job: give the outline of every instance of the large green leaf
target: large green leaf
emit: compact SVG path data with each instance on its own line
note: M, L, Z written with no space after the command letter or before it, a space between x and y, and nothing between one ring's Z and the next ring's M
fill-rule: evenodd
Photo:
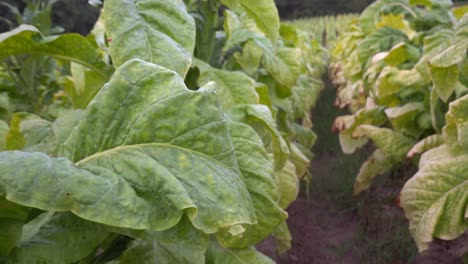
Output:
M23 226L26 222L30 209L8 201L4 197L0 197L0 233L1 231L0 240L0 262L2 261L2 257L6 257L9 253L14 247L18 246L22 236L22 232Z
M420 51L415 47L412 45L405 43L400 43L392 47L392 48L385 57L384 60L385 64L391 66L398 66L403 63L409 60L415 60L419 59L420 55Z
M276 173L279 191L279 200L278 202L281 208L286 209L293 202L297 199L299 192L299 188L300 184L299 179L296 174L296 167L292 162L288 161L285 165L281 170Z
M257 45L252 41L248 41L242 48L242 53L238 53L234 54L234 57L244 71L251 76L255 76L255 74L259 68L263 54L263 52L262 48Z
M198 82L199 86L203 86L211 81L214 81L220 94L220 99L223 109L228 109L241 104L257 104L259 100L258 95L255 89L256 84L254 80L242 72L235 72L216 69L200 60L195 60L193 65L200 70L200 74Z
M129 60L135 58L158 64L164 67L175 71L184 77L191 65L192 54L195 46L195 23L192 17L188 13L182 0L145 0L141 1L127 0L107 0L104 5L104 22L106 27L106 31L111 40L110 45L110 51L113 62L117 67Z
M227 41L224 49L228 50L238 45L242 47L250 43L258 47L260 49L251 49L252 52L250 60L256 61L261 56L261 63L274 79L285 88L288 89L295 85L301 69L301 50L297 48L280 47L276 47L272 41L264 36L256 27L252 27L249 23L249 19L242 16L239 16L231 12L225 11L226 17L224 25L227 35ZM248 73L251 74L253 66L242 62L247 58L242 57L241 66L246 64Z
M238 164L244 179L244 181L251 196L257 218L258 223L251 225L244 225L245 232L239 236L234 236L226 232L221 233L217 235L218 240L223 246L233 248L243 248L257 243L264 239L275 230L278 225L286 219L287 213L283 211L277 201L279 200L279 192L273 171L273 165L267 153L259 136L253 129L246 125L234 122L229 124L229 130L232 138Z
M102 226L79 218L69 213L64 213L60 214L56 214L46 222L41 224L39 229L34 236L27 240L21 241L21 245L10 254L7 263L23 264L36 263L45 263L56 264L73 263L89 255L109 234L107 230ZM32 225L36 223L29 223Z
M455 90L458 83L459 70L458 65L454 65L447 67L437 67L431 64L430 67L431 77L434 83L434 88L438 96L445 102L446 102Z
M117 262L112 263L128 264L137 263L142 264L147 263L170 264L174 263L187 264L205 264L205 255L208 248L209 239L207 235L198 230L194 229L188 218L184 217L179 224L168 230L160 232L139 232L132 230L126 230L130 231L120 230L124 234L137 239L131 242L130 246L120 257Z
M382 1L376 1L364 10L359 19L361 26L363 30L366 34L370 34L371 32L375 31L376 27L376 25L380 16L380 11L382 8L388 1L384 1L380 0Z
M465 59L468 46L468 15L465 15L456 26L455 35L450 41L448 47L442 50L437 55L437 53L429 60L431 76L437 93L442 100L446 102L455 89L458 82L459 68L458 64Z
M290 249L291 249L292 236L291 235L287 224L286 221L281 224L278 227L272 234L275 239L276 243L277 251L279 254L283 254Z
M59 150L70 134L73 129L77 126L80 120L83 110L73 110L65 113L55 120L48 128L48 134L39 141L34 142L37 144L26 147L24 150L29 151L37 151L45 153L51 156L56 156Z
M279 34L280 25L280 21L278 13L274 0L259 0L255 1L247 0L222 0L222 2L230 8L237 12L244 11L255 21L257 25L265 34L271 41L276 42Z
M102 79L107 80L112 72L112 68L104 63L100 58L99 54L89 41L84 37L78 34L64 34L59 36L43 37L37 28L29 25L23 25L13 30L0 35L0 59L14 55L30 54L51 56L55 58L74 62L82 65L94 71L100 75Z
M360 63L363 67L367 65L374 55L380 52L389 50L397 44L402 42L404 43L408 42L408 38L405 33L398 30L387 27L384 27L379 29L373 33L365 37L359 44L357 48Z
M442 135L436 134L434 134L423 139L413 146L409 152L408 153L406 158L411 159L415 156L423 153L430 149L435 148L439 146L444 144L444 140Z
M263 63L264 66L271 76L287 89L295 85L299 76L301 67L300 60L302 54L300 49L294 48L278 48L277 52L273 52L269 42L259 40L255 42L255 43L264 50Z
M228 112L233 120L251 125L261 136L261 137L268 149L274 156L274 169L279 170L283 167L289 157L290 153L287 143L280 134L275 121L269 108L263 105L240 105Z
M395 132L389 129L366 125L362 125L357 127L353 134L354 137L366 137L372 140L378 149L375 151L361 167L354 186L354 193L357 194L369 188L373 179L377 176L383 174L397 164L405 159L408 152L415 143L415 140L397 132Z
M422 132L417 123L416 120L419 114L425 110L423 103L409 103L402 106L390 108L387 108L385 111L386 116L388 117L394 129L402 133L416 137L418 137Z
M353 134L354 137L366 137L372 140L376 147L382 151L384 155L388 156L392 161L399 162L403 160L411 147L417 142L413 139L400 133L394 131L390 129L377 127L368 125L362 125L357 128Z
M452 39L449 40L449 46L442 51L431 58L430 63L437 67L448 67L457 64L462 61L465 56L466 58L466 51L468 47L468 14L465 14L461 20L457 23L455 30L455 34Z
M397 15L393 14L385 14L380 17L380 20L376 25L377 28L381 28L386 27L402 31L403 32L411 39L416 35L416 33L410 26L409 22L406 20L404 15L402 14Z
M461 148L465 150L468 149L468 95L467 95L451 103L449 107L449 110L446 115L446 125L443 130L444 137L447 143L453 148Z
M40 143L43 139L47 137L51 124L49 121L45 120L40 117L36 115L24 112L20 112L13 114L10 124L10 128L8 132L5 136L6 142L6 149L11 150L19 150L30 147Z
M211 234L222 228L238 229L238 225L255 223L255 217L248 192L237 169L234 150L223 113L220 109L215 89L204 87L197 91L188 91L178 74L153 64L137 60L131 60L118 69L111 80L93 100L83 114L79 123L64 144L60 155L72 159L58 158L54 159L40 153L6 152L0 153L0 190L6 193L9 200L45 210L70 211L83 218L108 225L138 229L165 230L177 224L185 211L195 227Z
M401 202L406 214L410 221L410 229L420 251L425 251L434 237L446 240L453 239L462 234L468 229L468 155L465 153L459 155L451 153L445 145L426 152L422 157L418 173L405 184L401 194Z
M266 256L257 251L253 248L235 249L227 249L222 247L218 244L216 242L212 242L207 253L207 263L214 264L249 264L253 263L258 264L271 264L276 263Z
M386 156L382 151L378 149L372 153L368 159L363 163L359 171L355 181L354 188L354 194L356 195L368 189L371 185L374 178L380 175L385 173L393 167L396 164Z
M352 136L353 132L358 126L366 124L377 125L381 125L386 122L386 118L384 110L382 107L376 107L372 108L364 108L357 112L353 115L341 116L337 118L334 122L332 130L339 133L340 145L344 153L349 154L353 153L359 148L366 144L368 140L365 138L357 138Z

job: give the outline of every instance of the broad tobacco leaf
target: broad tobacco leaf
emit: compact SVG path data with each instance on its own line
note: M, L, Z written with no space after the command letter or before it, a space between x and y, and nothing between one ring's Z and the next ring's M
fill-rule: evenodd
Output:
M334 122L332 130L339 133L339 137L340 143L341 148L344 153L349 154L353 153L368 142L368 139L364 138L357 138L352 136L353 132L358 126L366 124L375 125L377 126L385 123L387 119L386 118L384 110L382 107L376 107L372 108L366 108L362 109L353 115L342 116L337 118Z
M78 34L65 34L58 36L44 37L37 28L29 25L23 25L13 30L0 35L0 59L15 55L21 55L26 54L51 56L55 58L74 62L82 65L98 73L102 79L107 80L112 73L113 69L100 59L98 52L86 38Z
M449 110L446 115L446 125L443 130L444 137L447 144L454 149L462 149L466 151L468 148L468 95L467 95L451 103L449 107Z
M236 12L240 12L245 11L249 17L253 19L257 25L274 44L279 36L280 23L278 11L275 4L275 0L259 0L255 1L247 0L222 0L222 3L229 7L231 9Z
M434 134L423 139L413 146L407 155L407 159L411 159L417 155L421 154L425 152L430 149L438 147L444 144L444 139L442 135L438 134Z
M305 149L298 147L301 145L297 145L294 143L290 143L289 145L291 153L290 159L289 160L294 164L296 171L296 175L298 178L302 178L309 172L310 166L310 160L313 156L313 154L307 149L303 150Z
M418 115L425 111L424 104L417 102L409 103L398 107L388 108L385 111L386 116L387 116L391 123L393 128L397 131L404 133L404 134L413 136L416 138L420 135L422 131L418 126L416 119Z
M394 14L389 14L387 15L383 15L380 19L380 20L376 25L377 28L381 28L386 27L391 28L402 31L403 32L411 39L416 35L416 32L411 28L409 23L408 22L405 18L403 14L396 15Z
M290 249L291 249L292 235L291 237L290 231L286 222L286 221L279 225L278 227L272 234L275 239L277 248L277 253L282 254L286 252Z
M27 147L23 150L30 151L37 151L42 152L51 156L57 156L58 152L62 145L68 137L73 129L77 126L80 120L83 110L72 110L65 113L56 119L48 128L48 135L41 140L39 144Z
M97 247L109 234L109 233L103 226L80 218L70 213L57 213L51 217L49 213L45 213L26 225L38 225L36 232L26 240L22 240L21 244L18 248L14 249L8 258L8 263L26 264L31 263L48 263L53 264L74 263L85 257Z
M391 157L391 159L397 162L401 161L407 154L409 149L416 143L415 140L400 133L391 130L386 128L381 128L369 125L361 125L354 131L353 136L356 137L366 137L372 140L376 147L382 151L386 156Z
M236 121L248 124L254 128L261 137L265 145L270 152L273 153L274 159L274 167L275 171L279 170L284 166L290 155L290 151L287 143L278 130L277 125L269 108L264 105L239 105L231 110L229 114L232 119Z
M249 19L243 16L239 16L232 12L226 11L225 13L226 17L224 27L227 34L227 41L224 49L228 50L238 45L244 46L250 43L258 47L259 49L250 48L249 53L254 62L261 57L261 63L270 74L276 81L287 89L291 89L291 87L295 85L301 69L301 50L297 48L278 47L255 27L252 27L249 23ZM249 74L253 72L253 66L242 62L246 58L242 57L241 66L245 65Z
M9 131L5 134L6 145L6 149L11 150L19 150L33 146L40 143L44 138L48 135L51 124L49 121L45 120L38 116L30 113L22 112L18 112L13 114L10 123L10 127Z
M374 178L386 172L392 168L396 164L388 158L381 150L378 149L372 153L369 157L362 165L359 171L355 181L354 188L354 194L357 195L366 190L370 187Z
M388 51L397 44L402 42L404 43L408 42L408 38L405 33L401 31L386 27L384 27L379 29L373 33L365 37L359 44L357 48L359 60L361 64L361 66L365 67L374 54L384 51Z
M0 197L0 230L1 234L0 239L0 261L2 261L2 257L6 257L14 247L18 246L21 240L23 226L26 222L30 210L31 209L11 202L7 200L3 197Z
M376 1L370 5L364 10L359 18L360 27L361 27L364 32L364 33L369 34L375 31L378 20L380 15L380 11L382 7L385 3L384 1Z
M127 61L135 58L154 63L175 71L184 77L190 68L193 51L195 47L195 37L196 33L195 22L188 12L182 0L145 0L141 1L127 0L109 0L104 2L104 21L107 33L110 39L110 52L115 66L118 67Z
M235 232L241 224L253 224L256 220L249 195L236 165L234 150L225 120L214 89L207 87L192 92L186 88L182 79L174 72L153 64L132 59L120 67L107 85L103 87L84 112L79 123L65 142L59 156L67 158L51 158L41 153L11 152L0 152L0 192L5 193L8 200L21 204L42 209L61 212L70 211L83 218L106 225L136 229L165 230L177 224L185 212L196 228L212 234L223 228Z
M299 76L301 67L301 58L302 54L300 49L283 47L278 48L275 53L268 42L259 40L255 42L258 46L264 49L263 64L272 77L279 83L288 90L295 85Z
M447 240L454 239L465 232L468 228L468 210L466 206L468 202L468 156L466 151L459 154L452 153L446 145L431 150L422 155L419 170L405 185L401 194L401 203L410 222L410 229L420 251L428 250L428 245L435 237L440 239Z
M300 184L299 179L296 174L296 167L291 161L287 161L284 167L279 171L276 174L279 190L279 200L278 202L281 208L286 209L293 202L297 199L299 192L299 188Z
M455 30L455 36L451 39L448 47L429 60L429 66L432 79L437 93L442 100L446 102L455 89L458 83L458 77L460 72L458 64L466 58L466 53L468 46L468 15L465 15L459 22Z
M405 62L410 60L415 61L417 61L421 55L419 49L416 47L407 43L402 42L394 46L388 53L385 57L384 60L385 64L391 66L398 66Z
M117 229L110 229L135 239L117 261L111 263L129 264L134 263L153 263L170 264L174 263L187 264L205 264L205 257L209 244L209 236L200 231L195 229L187 217L183 217L181 221L174 227L165 231L157 232L129 230Z
M263 264L274 264L275 262L266 256L251 247L246 248L242 249L227 249L220 246L220 245L213 241L211 244L207 253L207 263L218 264L244 264L248 263Z
M223 246L231 248L244 248L255 244L264 239L276 229L278 225L286 219L287 215L278 202L280 191L274 175L272 161L265 150L261 139L255 131L247 125L241 123L233 122L229 124L229 129L235 150L236 158L244 180L253 202L258 223L253 225L244 225L245 232L238 236L232 235L228 232L222 232L217 235L218 240Z
M434 88L439 98L446 102L455 90L458 83L459 70L458 65L454 65L447 67L438 67L431 64L430 67L431 77L434 84Z
M257 45L251 40L244 45L242 49L242 53L238 53L234 54L234 57L241 67L247 74L251 76L255 76L256 73L260 66L263 54L263 49Z
M415 140L400 133L392 131L393 130L367 125L362 125L357 127L353 134L353 137L366 137L372 140L378 149L375 151L361 167L354 186L354 193L357 194L369 188L373 179L377 176L384 173L400 162L401 162L405 159L408 152L415 143Z
M223 109L227 110L236 106L236 105L249 104L257 104L259 100L259 97L255 89L256 84L254 80L242 72L236 72L217 69L212 67L208 64L200 60L194 60L194 66L200 70L200 74L198 82L199 86L203 86L212 81L216 82L216 86L220 95L220 99Z
M302 118L308 115L310 110L314 107L319 95L319 94L323 87L323 82L317 83L314 78L310 78L307 74L302 74L298 76L297 82L292 89L292 96L294 113L293 114L295 119Z

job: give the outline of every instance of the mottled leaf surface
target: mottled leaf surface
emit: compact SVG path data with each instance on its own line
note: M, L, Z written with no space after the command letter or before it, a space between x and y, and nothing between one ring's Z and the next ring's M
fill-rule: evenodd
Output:
M468 155L464 154L452 154L445 145L426 152L421 159L419 171L405 184L401 194L401 201L407 217L410 221L410 229L420 251L426 250L429 244L435 237L446 240L454 239L463 233L468 227Z
M229 0L222 0L223 3L235 11L239 12L244 11L255 21L257 25L265 34L269 38L274 42L276 41L279 35L280 23L278 12L274 0L260 0L256 1L244 0L237 1Z
M251 125L262 137L263 142L274 156L274 167L276 171L282 168L289 157L290 153L288 145L281 135L277 127L277 125L269 108L264 105L240 105L228 112L233 120Z
M195 60L193 65L200 70L200 76L198 82L199 86L203 86L212 81L214 81L218 90L222 107L226 110L237 105L246 104L257 104L259 100L258 95L255 89L256 84L254 79L241 72L221 70L214 68L204 62L199 60Z
M39 153L7 152L0 153L0 189L4 189L9 200L46 210L61 211L71 211L83 218L108 225L138 229L165 230L177 224L185 211L195 227L209 233L240 224L250 224L255 218L249 195L236 165L234 150L225 120L214 89L204 88L194 92L187 89L182 80L176 73L152 64L137 60L132 60L123 65L93 100L83 114L79 123L64 144L60 155L72 160L75 164L64 158L53 159ZM180 106L184 106L184 111L180 111Z
M141 1L127 0L107 0L104 5L104 21L106 28L106 32L111 40L110 45L110 51L114 64L118 67L130 59L140 59L158 64L164 67L175 71L184 77L191 65L192 54L195 46L195 36L196 32L194 20L188 13L182 0L145 0Z
M229 129L234 145L237 161L245 183L252 199L257 219L257 223L253 225L244 225L245 232L239 236L232 235L227 232L220 233L217 237L219 242L224 246L234 248L243 248L257 243L264 239L275 230L278 225L286 219L287 213L283 211L278 203L279 197L279 189L273 173L273 165L268 155L258 134L251 128L244 124L233 122L229 124Z

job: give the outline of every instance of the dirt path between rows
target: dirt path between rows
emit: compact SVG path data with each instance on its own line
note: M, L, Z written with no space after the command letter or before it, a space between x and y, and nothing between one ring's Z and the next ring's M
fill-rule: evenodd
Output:
M287 221L293 238L292 247L287 253L280 256L275 252L275 245L273 239L267 240L257 248L273 258L276 262L281 264L324 263L348 264L361 263L359 258L352 247L350 247L350 241L354 241L359 232L359 221L353 212L340 210L335 207L335 203L332 198L321 192L315 192L312 187L308 203L306 197L301 197L292 204L288 209L289 217ZM314 160L312 165L321 170L320 174L325 175L332 172L332 166L330 157L320 157ZM317 177L319 173L316 172L314 176Z

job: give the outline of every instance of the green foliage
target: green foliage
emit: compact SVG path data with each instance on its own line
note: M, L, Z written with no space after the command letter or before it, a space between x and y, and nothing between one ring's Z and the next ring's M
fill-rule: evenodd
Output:
M109 0L104 3L102 16L88 38L73 33L53 36L31 25L24 25L0 35L0 57L3 61L0 78L0 90L7 91L0 101L5 122L0 122L0 220L8 230L0 240L0 257L7 263L191 263L272 263L270 259L255 250L253 246L273 233L278 240L280 252L287 250L291 240L284 210L297 198L300 182L308 173L312 145L315 141L309 110L313 107L322 86L321 77L325 70L326 53L319 43L310 40L310 35L291 26L280 25L274 1L141 1L135 4L120 0ZM45 94L51 94L61 100L45 101ZM21 93L14 87L22 82L25 92ZM27 101L26 93L35 95L35 100ZM226 8L223 13L212 12L220 9L222 3ZM39 71L44 62L53 66ZM52 90L46 83L54 83ZM45 81L39 79L47 73Z
M410 229L420 251L426 250L434 238L449 240L463 234L468 227L468 191L465 165L468 148L466 141L466 110L468 105L464 63L468 46L466 31L468 16L462 14L463 10L457 8L455 16L460 20L454 20L450 1L398 1L380 0L371 5L361 16L359 20L350 25L331 50L331 78L338 87L337 106L350 110L352 115L340 117L335 121L335 129L339 132L343 150L347 152L353 152L371 139L377 149L362 166L355 183L355 192L358 193L370 187L372 179L408 159L413 159L422 153L417 174L407 182L402 191L401 202L410 223Z

